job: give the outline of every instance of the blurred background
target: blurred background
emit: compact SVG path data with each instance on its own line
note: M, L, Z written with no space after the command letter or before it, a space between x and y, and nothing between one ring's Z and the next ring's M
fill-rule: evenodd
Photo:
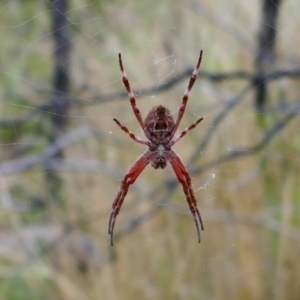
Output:
M85 0L28 1L7 0L0 2L0 149L0 299L284 299L299 299L300 289L299 247L300 243L299 131L300 45L300 2L295 0L213 1L194 0L174 1L91 1ZM175 117L201 49L204 53L200 72L191 94L179 132L203 116L204 121L174 147L190 172L205 228L198 245L194 222L181 187L178 183L170 166L163 170L146 169L130 188L116 223L114 247L110 246L107 228L111 206L123 177L145 147L134 142L112 121L115 117L139 137L143 134L133 113L121 79L117 55L121 52L125 69L143 116L153 107L160 104L169 108Z

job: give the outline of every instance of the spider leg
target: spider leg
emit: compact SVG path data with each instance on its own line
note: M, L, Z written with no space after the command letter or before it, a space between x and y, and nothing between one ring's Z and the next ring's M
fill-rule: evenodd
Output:
M200 54L198 61L198 62L191 77L187 88L182 99L182 103L179 109L177 119L175 123L174 127L172 131L171 136L173 136L178 128L179 125L184 114L186 106L189 96L191 90L196 80L199 70L202 58L202 54L203 52L201 49Z
M144 123L141 116L140 111L136 105L136 100L130 86L130 84L125 72L122 61L121 54L120 52L119 55L119 63L122 75L122 77L123 83L127 91L130 101L133 111L140 125L144 132Z
M148 145L150 144L146 141L137 137L125 126L121 124L118 120L114 118L113 120L114 120L121 129L122 130L129 135L129 137L135 141L135 142L146 145Z
M122 180L120 188L118 193L113 202L112 207L111 213L110 215L108 229L108 233L111 237L111 246L113 246L113 234L116 218L120 210L130 185L134 183L137 178L148 164L149 164L151 154L147 150L142 156L137 159L137 160L127 173Z
M172 146L176 143L183 137L187 134L187 132L195 128L203 119L204 118L201 118L199 119L194 123L181 132L180 134L171 141L171 146Z
M201 230L204 230L204 228L200 212L197 206L197 201L191 185L191 178L188 172L178 155L173 151L168 159L176 175L178 180L181 184L188 203L189 207L194 219L197 231L198 239L199 244L201 240L200 238L200 234L199 223L200 221Z

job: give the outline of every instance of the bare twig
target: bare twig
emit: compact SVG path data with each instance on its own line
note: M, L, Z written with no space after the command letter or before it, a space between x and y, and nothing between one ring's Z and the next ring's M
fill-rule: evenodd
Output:
M17 126L22 124L30 120L31 118L35 113L34 111L29 112L31 113L25 114L25 115L21 117L16 119L12 118L8 119L4 119L0 120L0 127L4 128L8 128Z
M255 154L262 149L271 142L271 141L280 131L284 129L287 124L295 117L297 116L297 112L292 112L287 114L283 119L275 123L267 132L263 139L255 145L243 148L239 148L233 149L227 154L220 155L219 157L208 162L204 164L199 167L192 169L191 172L194 175L202 173L208 169L212 167L223 163L229 161L242 157Z
M2 176L9 175L24 171L32 167L37 164L46 162L49 159L53 157L62 150L72 144L80 141L87 138L92 137L96 135L92 129L86 127L82 127L84 128L77 129L67 134L63 135L53 143L48 146L41 154L37 155L32 155L22 158L4 162L4 163L0 164L0 173Z
M226 73L215 73L204 71L200 71L198 77L213 81L236 80L249 80L252 82L259 77L266 81L270 81L285 77L292 78L296 78L300 77L300 70L278 70L268 74L263 75L263 78L261 77L262 75L249 72L239 71L232 72ZM189 77L193 71L193 68L188 68L183 71L167 82L163 85L146 88L140 90L139 95L146 96L154 95L152 93L158 93L166 91L171 89L182 81ZM106 95L102 95L98 94L91 97L90 101L85 101L78 99L74 99L73 104L81 106L85 106L94 105L98 103L104 103L112 100L113 99L118 100L127 99L127 93L123 91L115 93Z
M282 78L300 78L300 70L288 70L278 70L264 75L241 71L238 71L226 73L214 73L205 71L201 71L198 77L213 81L236 80L248 80L252 82L259 78L259 81L263 81L265 82L275 80ZM122 101L127 100L128 94L122 90L118 92L105 95L106 94L100 94L94 95L87 101L85 101L69 94L61 94L70 99L69 105L82 107L105 103L114 100ZM50 105L41 105L29 107L33 110L24 116L16 119L10 119L0 120L0 126L7 127L12 127L28 121L36 114L44 114L46 113L58 115L66 119L68 115L60 115L54 112L53 111ZM187 68L165 84L158 87L156 86L151 87L140 90L139 95L148 96L157 93L164 92L172 88L190 76L194 68Z
M94 161L80 161L61 159L49 159L43 164L43 168L47 170L66 171L84 172L93 173L109 174L114 177L119 178L123 176L124 172L125 171L118 168L110 166L105 163L93 160Z
M199 155L199 153L205 150L209 143L214 133L219 127L218 127L228 114L239 102L243 100L244 96L253 88L250 84L249 86L244 89L239 95L235 97L230 101L227 104L224 108L214 120L209 128L206 133L205 137L195 150L193 155L190 160L188 164L192 164L196 159Z

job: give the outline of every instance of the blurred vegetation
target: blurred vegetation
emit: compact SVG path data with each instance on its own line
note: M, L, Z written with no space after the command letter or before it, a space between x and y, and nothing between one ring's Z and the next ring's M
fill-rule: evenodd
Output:
M0 93L1 97L0 136L1 157L0 202L0 299L282 299L299 299L300 266L298 260L300 238L299 179L299 121L295 117L264 147L248 155L221 163L217 160L236 149L251 147L266 137L268 130L283 118L292 106L296 113L299 100L299 79L281 78L268 84L267 110L259 114L254 106L255 88L251 88L217 128L207 148L202 151L200 142L229 102L251 84L246 80L223 80L216 82L200 77L195 84L180 129L185 128L203 115L204 121L175 147L193 175L193 185L204 222L201 244L197 244L196 231L181 187L177 185L171 168L158 170L148 167L129 190L116 224L116 239L114 248L110 248L107 226L111 205L123 176L144 148L130 140L111 120L115 117L136 134L142 134L124 92L116 54L121 52L128 77L137 96L138 105L143 115L155 105L164 104L176 115L188 78L181 81L171 89L161 92L156 91L186 69L195 67L200 48L205 50L201 69L213 73L242 71L255 72L255 59L262 1L213 0L208 3L193 0L175 1L70 1L68 15L72 45L70 66L71 84L69 98L72 105L67 118L68 127L62 138L82 127L91 127L97 134L64 148L64 157L69 163L54 165L59 172L63 205L59 206L47 189L47 173L52 170L46 161L22 172L7 174L1 169L5 163L40 154L47 148L52 113L48 106L53 90L53 38L51 28L51 1L21 1L9 0L0 4ZM291 0L280 5L278 31L276 37L276 60L272 66L276 70L293 70L299 67L300 40L299 36L300 2ZM116 96L100 104L97 99L111 94ZM216 162L202 173L199 169L210 161ZM154 86L153 93L144 94L143 90ZM5 126L1 121L15 122L13 126Z

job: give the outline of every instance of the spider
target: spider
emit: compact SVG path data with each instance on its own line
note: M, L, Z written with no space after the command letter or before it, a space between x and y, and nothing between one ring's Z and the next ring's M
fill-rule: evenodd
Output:
M204 230L202 219L197 205L197 201L192 187L191 178L186 168L180 158L171 147L187 134L187 132L195 128L204 118L199 119L176 136L175 135L185 111L190 92L196 80L202 58L203 51L201 49L198 62L193 72L186 90L182 99L182 103L178 111L178 115L175 122L169 109L161 105L152 108L144 120L143 120L139 109L136 104L136 100L130 86L129 81L124 70L121 54L119 52L119 62L123 83L127 91L134 114L141 127L147 140L137 137L116 119L113 119L116 123L130 138L136 142L147 146L148 148L137 160L122 179L120 188L113 202L109 220L108 232L111 238L111 246L113 246L113 234L116 218L120 210L129 188L135 181L144 169L150 163L156 169L164 169L169 161L175 173L178 180L182 186L187 201L195 222L199 244L200 238L199 221L201 226L201 230Z

